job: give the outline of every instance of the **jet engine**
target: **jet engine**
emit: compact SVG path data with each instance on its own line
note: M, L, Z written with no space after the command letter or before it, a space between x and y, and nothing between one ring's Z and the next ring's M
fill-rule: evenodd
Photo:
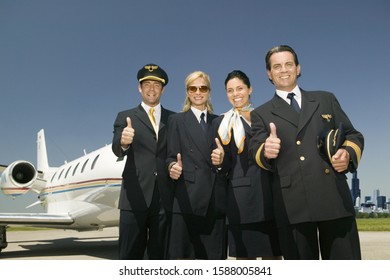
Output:
M0 187L2 191L5 195L16 196L22 195L28 192L35 182L37 178L38 173L34 165L29 162L25 161L15 161L5 169L1 175L0 183Z

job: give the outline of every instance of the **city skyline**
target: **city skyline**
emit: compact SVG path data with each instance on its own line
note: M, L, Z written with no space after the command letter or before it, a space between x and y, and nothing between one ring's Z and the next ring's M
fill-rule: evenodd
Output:
M355 211L360 212L374 212L372 211L379 212L389 212L389 208L390 200L387 196L380 195L380 189L374 189L372 195L362 195L359 182L358 173L357 171L352 174L350 192L351 190L351 196L355 207Z

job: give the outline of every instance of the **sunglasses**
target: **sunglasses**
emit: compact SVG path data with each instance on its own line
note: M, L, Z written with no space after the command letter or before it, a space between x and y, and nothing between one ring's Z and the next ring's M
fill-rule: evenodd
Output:
M188 92L193 93L197 92L198 88L201 93L205 93L209 91L209 87L207 86L188 86L187 89Z

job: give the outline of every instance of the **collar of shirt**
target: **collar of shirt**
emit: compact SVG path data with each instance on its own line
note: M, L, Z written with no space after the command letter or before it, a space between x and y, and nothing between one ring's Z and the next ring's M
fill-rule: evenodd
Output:
M198 109L191 106L191 109L192 111L195 115L199 123L200 123L200 117L202 113L205 113L205 115L204 119L207 124L207 107L206 109L202 111Z
M287 98L288 93L292 92L296 95L294 97L301 108L302 100L302 95L299 87L298 85L291 91L286 91L276 90L276 94L284 100L289 104L290 104L290 99Z
M159 127L161 116L161 105L160 103L154 107L155 111L154 110L154 115L156 122L157 127ZM149 114L149 111L151 107L146 104L143 101L141 104L142 108L143 107L147 114Z

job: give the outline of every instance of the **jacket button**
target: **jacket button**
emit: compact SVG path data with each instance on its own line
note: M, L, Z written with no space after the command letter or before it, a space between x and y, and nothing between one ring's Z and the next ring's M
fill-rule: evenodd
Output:
M303 161L305 160L305 157L304 156L300 156L300 160Z
M299 145L297 146L301 145L301 141L299 140L297 140L296 143L296 145Z
M325 170L325 174L329 174L330 173L330 169L326 168Z
M156 175L157 177L157 172L156 171L153 173L155 177Z

